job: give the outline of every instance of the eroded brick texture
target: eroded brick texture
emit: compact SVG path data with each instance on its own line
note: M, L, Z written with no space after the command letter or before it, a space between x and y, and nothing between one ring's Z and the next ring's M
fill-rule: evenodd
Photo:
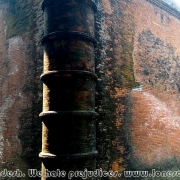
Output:
M127 1L111 1L107 0L98 2L99 14L97 14L97 37L99 38L98 47L96 53L97 64L96 69L99 77L97 85L97 101L96 99L98 113L100 114L98 121L98 127L97 131L98 139L99 163L99 167L101 167L105 170L112 170L121 172L126 169L128 165L127 161L128 161L129 148L126 142L126 136L127 130L125 126L126 118L129 118L128 109L128 95L133 87L138 86L134 79L133 72L133 57L132 59L134 31L135 28L133 20L133 13L125 10L130 7L131 3Z
M179 159L179 155L180 153L178 149L179 143L179 123L180 119L179 102L180 104L179 95L179 57L180 53L179 48L180 43L178 39L178 31L180 27L179 19L172 16L166 12L149 3L143 3L143 1L139 1L136 5L139 13L135 13L134 20L136 23L136 32L135 36L133 58L134 56L134 71L136 80L142 85L142 91L133 90L131 94L132 101L131 113L132 111L131 128L132 133L131 136L133 150L132 153L133 165L138 169L146 169L157 168L167 170L178 169ZM145 21L144 21L148 14L152 15ZM140 19L145 23L140 24Z
M98 41L96 49L96 72L98 76L98 80L96 88L96 109L99 114L97 121L97 148L99 152L97 168L122 172L124 170L149 170L153 168L164 170L173 170L178 169L179 164L180 152L178 147L180 143L179 138L180 132L179 127L180 115L179 106L180 102L179 97L180 84L179 79L179 71L180 43L179 38L180 20L176 17L146 0L96 0L98 11L96 17L96 37ZM41 124L38 116L42 109L42 85L39 79L40 74L43 72L42 51L42 47L39 42L43 35L42 26L43 18L39 0L30 0L26 1L18 0L10 0L8 1L0 1L0 106L0 166L2 169L7 168L12 170L18 168L26 172L28 168L40 168L40 164L38 154L41 148Z
M42 87L39 76L42 71L42 48L39 48L40 43L39 42L42 35L42 13L40 10L40 1L29 1L12 0L8 1L0 1L0 30L1 28L0 37L0 53L1 51L0 60L0 134L0 169L2 170L5 168L12 170L20 169L25 173L27 173L27 169L35 167L39 168L40 166L38 155L41 145L41 124L38 116L42 105Z
M180 27L180 23L178 17L173 16L156 5L144 0L134 0L124 1L107 0L103 1L98 1L99 14L97 16L97 37L99 37L99 45L96 53L97 61L97 70L99 77L99 81L97 87L97 108L100 115L98 122L99 125L97 130L98 134L99 166L105 169L119 170L120 172L124 170L149 170L153 168L168 170L177 169L179 162L179 152L178 148L179 138L179 71L179 47L180 43L178 37Z

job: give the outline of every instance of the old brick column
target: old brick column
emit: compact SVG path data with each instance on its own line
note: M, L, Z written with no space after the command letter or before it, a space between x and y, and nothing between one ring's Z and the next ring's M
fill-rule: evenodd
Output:
M42 6L44 13L44 33L45 35L42 41L44 48L44 72L41 76L41 80L43 81L43 112L39 115L42 119L42 124L43 128L42 133L42 151L39 156L42 160L42 169L43 175L42 179L47 179L46 174L46 168L50 171L58 169L63 170L67 172L71 170L85 170L83 169L94 170L96 167L96 158L97 154L96 147L96 120L95 118L97 114L95 111L95 86L96 78L95 71L94 48L96 41L94 38L94 15L96 8L95 4L90 0L44 0Z

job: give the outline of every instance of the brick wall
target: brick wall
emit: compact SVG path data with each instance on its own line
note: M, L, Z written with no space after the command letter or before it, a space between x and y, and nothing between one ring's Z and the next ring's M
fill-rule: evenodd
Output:
M97 121L97 147L99 154L97 160L98 168L117 170L121 172L124 170L149 170L153 168L159 168L165 170L173 170L178 168L180 153L178 146L180 142L179 137L180 132L179 127L180 114L179 107L180 102L179 95L180 90L179 73L180 43L179 38L180 22L177 10L176 16L166 9L159 8L155 0L96 0L98 11L96 17L96 37L98 41L95 52L96 56L96 72L98 76L98 80L96 88L96 110L99 114ZM39 0L32 1L12 0L6 1L0 0L0 7L0 108L0 165L1 169L7 168L11 170L18 168L25 172L30 168L36 168L40 169L40 162L37 154L41 151L41 121L38 114L42 111L42 84L39 79L39 77L43 70L43 62L42 47L39 42L43 35L43 18Z
M134 38L134 49L133 53L134 65L134 72L135 78L142 86L142 91L132 91L131 95L132 97L132 135L133 155L134 159L138 159L138 163L145 164L145 166L152 167L156 166L166 170L178 169L179 157L180 153L178 149L179 143L179 127L180 113L179 106L180 102L179 95L179 59L180 51L179 47L180 43L178 36L180 28L180 23L178 18L173 16L150 3L143 3L143 1L138 1L136 6L138 10L134 14L134 19L136 26L136 32ZM139 23L141 19L143 23Z
M38 156L41 146L41 122L39 118L39 114L41 111L42 105L42 85L39 79L39 77L42 71L42 49L39 42L42 35L42 11L40 11L40 1L31 1L9 0L9 1L0 1L0 39L1 37L0 46L0 108L0 164L1 170L6 168L9 170L14 170L19 169L26 173L28 168L40 167L40 162Z
M131 0L127 1L103 0L98 3L99 13L97 16L97 26L99 41L99 49L97 49L97 71L100 78L97 87L98 91L97 104L98 110L100 114L98 130L99 135L98 142L98 146L100 155L99 162L100 166L104 168L121 171L125 170L149 170L153 168L164 170L171 170L178 169L179 159L179 122L180 118L179 103L179 58L180 52L179 48L180 42L178 38L180 26L179 15L177 11L168 6L162 1Z

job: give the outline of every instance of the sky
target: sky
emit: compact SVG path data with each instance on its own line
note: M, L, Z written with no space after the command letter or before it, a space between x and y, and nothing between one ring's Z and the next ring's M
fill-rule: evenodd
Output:
M180 0L174 0L176 3L180 5Z
M161 0L163 1L170 5L172 7L178 10L179 12L180 10L180 0Z

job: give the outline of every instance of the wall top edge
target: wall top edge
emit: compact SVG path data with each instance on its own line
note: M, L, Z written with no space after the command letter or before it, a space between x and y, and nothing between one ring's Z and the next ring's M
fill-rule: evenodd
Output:
M164 10L175 17L179 19L180 19L180 5L179 5L173 0L146 0L149 2Z

